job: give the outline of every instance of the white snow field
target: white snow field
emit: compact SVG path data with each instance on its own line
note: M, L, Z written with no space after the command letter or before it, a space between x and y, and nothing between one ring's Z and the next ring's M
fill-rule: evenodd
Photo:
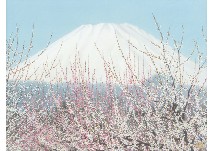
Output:
M95 25L83 25L51 44L46 50L42 50L13 69L17 73L15 74L11 73L10 79L28 80L50 82L58 82L73 81L73 71L83 79L88 79L88 71L90 74L90 81L94 73L97 81L101 82L106 80L106 70L109 75L116 75L121 80L131 75L132 71L138 78L144 77L146 78L156 75L155 67L157 67L159 72L166 70L166 64L170 65L172 74L178 75L175 71L178 64L178 56L177 51L175 51L169 46L165 44L165 51L163 48L162 42L141 29L129 24L122 24L102 23ZM194 75L198 69L197 65L189 59L185 64L180 66L181 76L183 76L182 81L186 84L190 84L191 75ZM204 81L206 76L206 70L203 70L198 77L199 82L196 83L201 85ZM187 60L187 57L180 55L180 64ZM163 55L168 60L167 64L163 59ZM155 66L153 65L151 57L155 61Z

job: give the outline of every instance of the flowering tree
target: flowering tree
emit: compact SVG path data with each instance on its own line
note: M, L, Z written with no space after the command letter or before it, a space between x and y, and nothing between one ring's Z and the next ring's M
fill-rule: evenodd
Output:
M125 56L120 46L119 40L117 38L117 46L126 64L127 75L125 79L120 78L115 69L112 61L106 60L102 54L98 47L96 47L104 62L106 77L106 83L98 83L96 79L95 74L90 72L89 67L85 62L85 67L78 66L81 62L80 57L76 54L76 61L69 67L72 72L73 81L70 81L44 84L39 82L20 81L18 78L12 81L9 78L15 67L22 62L25 54L27 59L32 46L32 39L27 53L24 53L25 46L21 52L18 52L18 29L14 39L11 37L7 42L7 148L9 150L109 150L205 150L207 140L206 129L207 125L206 86L206 79L203 84L198 86L199 81L198 76L204 70L206 65L205 60L201 60L201 55L197 43L194 43L198 53L198 69L191 77L191 82L188 86L183 80L184 76L183 72L185 63L189 60L190 56L185 60L181 59L180 51L182 44L182 39L179 43L174 40L174 51L178 52L172 55L164 48L168 45L169 33L164 37L157 22L155 16L154 19L161 37L161 41L160 45L153 42L157 49L162 52L159 57L148 52L145 45L144 50L139 50L131 41L127 41L132 48L150 57L155 68L156 76L148 78L139 77L133 69L131 62L135 58L129 58ZM160 59L164 63L161 68L157 68L156 63L156 59ZM26 62L25 69L30 68L30 64ZM62 73L66 70L61 67ZM18 75L22 71L17 71ZM92 77L92 82L88 77ZM65 80L67 75L64 75Z

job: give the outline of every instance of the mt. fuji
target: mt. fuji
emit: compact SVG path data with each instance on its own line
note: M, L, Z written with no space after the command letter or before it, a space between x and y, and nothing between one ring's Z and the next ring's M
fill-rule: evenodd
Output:
M178 63L178 57L180 59L180 64L187 60L184 65L184 69L182 66L180 71L183 76L183 80L186 84L190 84L190 77L196 73L197 69L196 64L186 57L182 55L178 56L178 53L172 49L169 45L161 43L161 41L156 39L156 38L142 30L130 24L122 24L102 23L95 25L83 25L58 40L45 49L39 52L13 69L17 71L14 75L10 76L10 79L29 80L33 81L58 82L73 81L74 79L73 73L77 73L82 79L92 79L93 74L95 76L95 80L99 82L107 80L106 73L114 78L116 77L121 80L124 79L134 73L138 78L141 77L148 78L157 74L156 69L158 69L160 73L165 70L165 63L171 66L171 72L175 71L175 68ZM204 70L198 78L201 84L206 73ZM168 62L164 62L163 57L167 58Z

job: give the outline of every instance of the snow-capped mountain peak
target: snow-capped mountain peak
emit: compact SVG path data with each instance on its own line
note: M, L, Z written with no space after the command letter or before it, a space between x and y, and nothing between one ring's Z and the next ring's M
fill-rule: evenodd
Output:
M31 57L25 62L22 63L15 69L20 71L10 78L17 78L21 80L28 80L50 81L54 82L61 81L74 81L74 75L77 75L83 79L91 79L95 77L98 82L104 81L111 76L115 80L122 80L133 75L139 78L147 78L153 75L157 74L156 67L161 72L165 70L165 61L163 61L163 57L167 56L168 61L172 59L172 55L176 57L172 62L167 62L170 66L172 71L174 71L177 64L177 53L169 46L166 44L164 50L161 42L151 35L139 28L126 23L124 24L103 23L95 25L83 25L53 43L42 53L43 49L35 55ZM195 70L195 64L190 60L185 63L184 69L181 66L181 71L184 76L182 80L189 84L190 75L194 74ZM184 62L187 58L181 55L181 62ZM198 78L202 80L202 77Z

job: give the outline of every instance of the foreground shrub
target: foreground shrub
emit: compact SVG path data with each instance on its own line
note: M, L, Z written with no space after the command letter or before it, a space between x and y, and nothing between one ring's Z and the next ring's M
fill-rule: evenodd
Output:
M73 69L81 72L73 72L73 81L67 81L64 83L49 83L22 81L16 79L12 81L7 80L7 149L10 150L205 150L207 141L206 130L207 123L206 88L206 80L201 84L198 77L205 68L205 61L200 61L194 75L191 75L190 83L184 83L184 65L189 59L183 61L180 57L180 47L178 43L174 41L176 53L172 57L164 48L169 44L165 42L159 26L156 22L159 31L161 35L161 41L160 45L154 44L162 52L160 57L145 53L137 48L129 40L129 44L136 50L149 56L155 66L155 58L160 58L164 65L160 68L155 68L156 76L147 78L139 77L131 67L131 63L123 55L127 68L128 76L123 80L119 78L110 61L108 62L103 58L105 62L106 79L106 83L98 83L93 76L93 83L82 74L83 68ZM8 72L14 66L9 59L7 64ZM123 54L117 39L118 50ZM11 49L9 40L8 47L8 52ZM7 58L10 58L10 53ZM86 72L84 74L91 74Z

